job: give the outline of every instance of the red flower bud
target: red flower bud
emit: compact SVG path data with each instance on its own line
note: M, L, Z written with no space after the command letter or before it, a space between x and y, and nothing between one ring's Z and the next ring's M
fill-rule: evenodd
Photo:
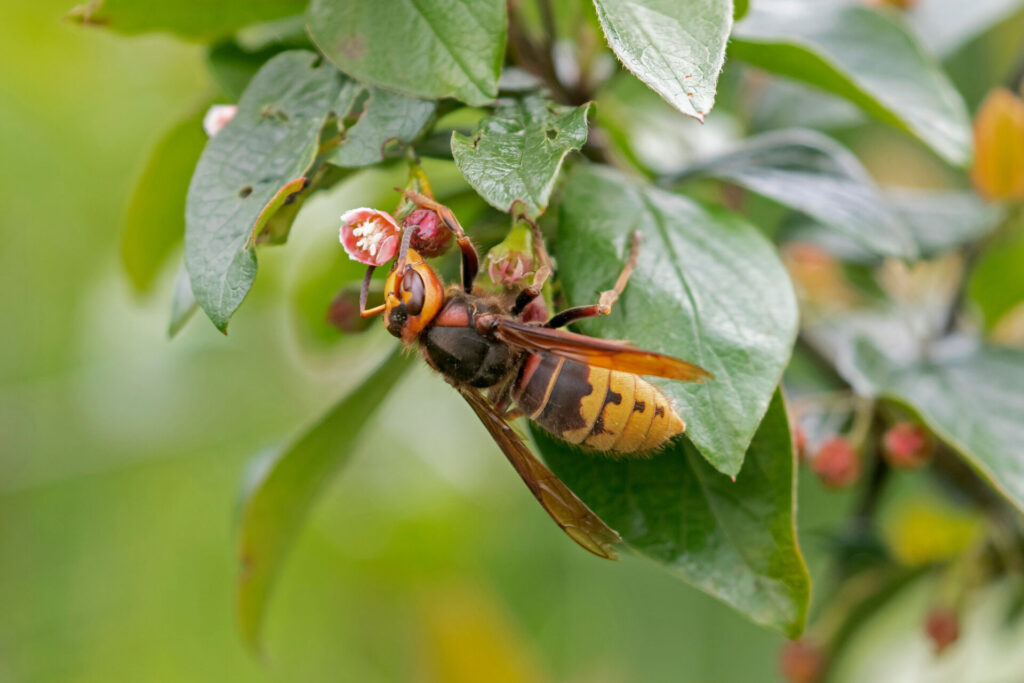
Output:
M882 437L883 454L886 460L892 467L900 469L911 469L921 466L931 458L934 450L934 443L929 433L920 425L910 422L900 422L889 428Z
M326 321L344 333L358 333L367 329L373 324L374 319L360 317L359 300L361 285L343 287L332 301L326 313Z
M820 679L824 671L826 662L826 655L822 648L809 640L802 639L785 643L781 649L779 662L781 671L785 679L791 683L814 683Z
M832 488L842 488L852 485L859 479L861 467L858 455L848 440L840 436L836 436L826 441L817 452L811 462L811 467L825 486Z
M449 245L452 233L447 227L442 225L435 211L424 209L416 209L407 216L403 224L406 229L413 229L410 244L412 248L425 257L429 258L438 256L443 253Z
M940 607L932 610L927 617L925 625L925 630L928 636L932 640L936 654L940 654L959 638L959 619L957 613L951 609Z
M351 259L367 265L380 266L386 264L395 256L401 241L401 230L392 217L385 212L368 208L359 208L348 211L341 216L340 240Z

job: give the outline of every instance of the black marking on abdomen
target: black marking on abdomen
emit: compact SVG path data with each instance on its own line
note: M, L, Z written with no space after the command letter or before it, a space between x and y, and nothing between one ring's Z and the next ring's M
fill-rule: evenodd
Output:
M665 411L663 406L661 405L656 405L655 408L655 417L663 416L665 415Z
M589 380L590 370L589 366L570 360L565 360L560 371L554 378L547 401L541 413L537 419L538 423L556 434L585 427L588 423L582 414L582 399L595 391Z
M522 383L523 379L522 375L517 381L516 390L516 401L526 415L532 415L545 406L545 398L552 381L555 377L559 359L555 355L544 353L535 353L534 356L540 356L540 361L524 386ZM529 360L523 366L523 371L528 366Z
M639 400L635 400L633 407L633 412L639 412L643 413L645 411L646 407L645 401Z
M608 433L614 433L604 427L603 413L598 415L591 430L587 436L587 438L598 435Z

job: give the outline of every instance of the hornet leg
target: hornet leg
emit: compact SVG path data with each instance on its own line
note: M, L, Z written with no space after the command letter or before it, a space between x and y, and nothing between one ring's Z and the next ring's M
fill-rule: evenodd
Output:
M551 260L544 244L543 236L537 223L523 213L520 218L529 224L532 232L534 250L540 261L540 266L536 271L531 285L519 293L510 313L517 318L527 306L541 294L544 283L552 273Z
M479 268L479 259L476 251L451 209L422 194L411 191L405 191L404 195L419 207L434 211L446 226L456 237L457 242L462 253L462 286L466 293L470 293Z
M632 236L631 251L626 263L613 288L601 293L597 304L569 308L554 315L544 326L550 328L558 328L580 319L608 315L624 289L637 263L642 235L639 231L635 231Z

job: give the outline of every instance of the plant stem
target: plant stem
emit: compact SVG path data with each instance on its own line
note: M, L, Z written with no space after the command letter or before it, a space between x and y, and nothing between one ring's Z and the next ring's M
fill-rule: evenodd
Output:
M540 78L544 85L550 92L553 98L563 104L578 106L590 100L590 92L572 90L559 80L554 63L554 41L556 36L553 12L547 0L539 0L542 19L545 26L545 35L543 45L537 46L530 38L521 19L518 0L508 0L507 5L509 24L509 50L516 65Z

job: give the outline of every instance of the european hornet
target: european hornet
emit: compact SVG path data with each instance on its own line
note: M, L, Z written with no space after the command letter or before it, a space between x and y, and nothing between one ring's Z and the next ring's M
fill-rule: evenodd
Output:
M619 534L608 526L532 454L508 422L523 415L560 439L600 453L621 456L648 454L685 430L685 423L662 392L640 376L647 375L699 383L713 376L696 365L662 354L637 349L624 342L604 340L558 329L576 320L608 314L625 287L638 259L639 233L634 234L631 254L613 289L601 293L598 304L568 308L543 323L522 321L523 311L539 294L552 269L537 227L531 222L540 263L531 285L515 295L473 295L473 284L479 268L478 255L451 209L422 194L406 190L405 196L419 207L434 212L455 237L462 254L461 284L445 288L437 274L409 244L413 230L406 230L384 289L385 303L366 309L373 266L368 269L360 295L360 314L365 317L383 314L388 331L409 347L416 346L428 364L466 399L544 509L575 542L598 556L615 560Z

